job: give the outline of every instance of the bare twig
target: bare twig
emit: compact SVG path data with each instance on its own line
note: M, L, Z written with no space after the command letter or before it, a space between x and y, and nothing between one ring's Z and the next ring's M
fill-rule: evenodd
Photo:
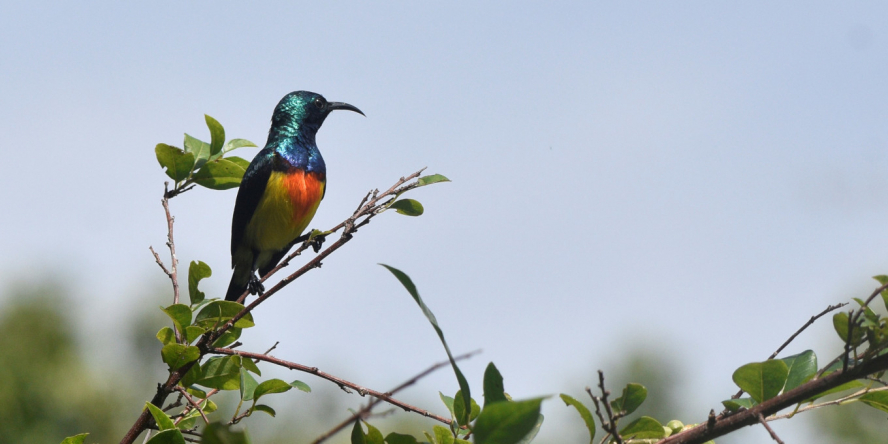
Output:
M347 392L351 389L355 390L362 396L370 395L383 401L401 408L406 411L411 411L449 425L451 420L431 413L427 411L403 402L391 397L391 393L382 393L356 384L322 371L315 367L311 367L300 364L261 354L223 348L210 348L209 352L214 354L237 355L251 359L255 359L271 363L293 370L309 373L335 383L341 388Z
M614 440L617 444L623 444L624 442L617 429L616 422L617 420L608 400L610 392L605 388L603 370L598 370L599 380L599 385L602 395L601 397L595 396L589 387L585 389L592 399L596 409L596 413L604 430L608 435L613 436ZM600 404L603 404L607 417L606 421L601 412L601 408Z
M343 429L354 423L357 418L366 419L374 407L384 400L377 397L372 400L365 406L337 425L314 440L311 444L319 444L328 439ZM416 383L417 381L431 373L443 367L451 365L450 360L437 363L399 385L386 394L392 395ZM481 351L477 350L454 357L454 361L467 359Z
M192 408L197 410L202 418L205 422L205 424L209 424L209 420L201 408L187 392L184 388L180 386L176 386L175 389L181 393L192 407Z
M758 421L760 422L769 433L773 440L780 444L785 444L776 434L772 428L768 425L767 421L761 413L758 413L757 416Z

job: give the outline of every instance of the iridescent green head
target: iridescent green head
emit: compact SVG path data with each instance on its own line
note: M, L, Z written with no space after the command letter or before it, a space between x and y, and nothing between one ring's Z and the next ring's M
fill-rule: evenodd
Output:
M273 114L271 132L277 132L283 135L300 136L313 140L316 133L330 112L337 110L349 110L365 115L359 109L352 105L341 102L329 102L321 94L305 91L295 91L283 97L276 107Z

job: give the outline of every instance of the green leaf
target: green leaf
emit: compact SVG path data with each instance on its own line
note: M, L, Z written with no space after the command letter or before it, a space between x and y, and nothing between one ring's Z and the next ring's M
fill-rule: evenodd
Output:
M539 432L541 426L544 421L544 415L540 414L537 419L536 423L529 433L516 444L530 444Z
M281 393L288 391L294 387L282 380L278 379L269 379L271 380L264 381L256 387L255 393L255 397L257 400L262 396L266 394Z
M196 398L205 399L207 396L206 392L196 388L190 387L185 390L189 393L189 394Z
M252 407L253 412L254 411L260 411L268 414L273 417L275 417L276 413L274 409L269 406L263 404L259 404Z
M594 442L596 427L591 411L584 405L571 396L564 394L560 394L560 396L567 406L573 406L579 413L585 423L590 435L590 443Z
M146 402L146 407L154 418L155 422L157 423L158 429L162 431L176 428L171 418L159 408L155 406L149 402Z
M237 356L226 356L224 357L215 357L208 359L206 363L201 367L201 378L195 383L205 387L214 388L221 390L234 390L239 388L240 380L240 369L239 360L236 360Z
M859 397L859 401L863 402L870 406L888 413L888 392L882 391L876 392L869 392Z
M531 400L511 402L496 402L485 406L474 425L475 444L516 444L532 431L537 424L542 398L531 399Z
M205 427L202 435L201 444L250 444L250 440L245 431L234 431L231 426L221 423L216 422L210 424Z
M216 190L223 190L238 187L245 173L246 167L237 161L233 161L233 158L221 158L207 162L192 177L193 181L198 184L205 187Z
M196 364L191 366L184 376L182 378L178 384L184 387L188 388L201 378L201 366Z
M811 402L822 397L852 389L856 389L864 386L864 384L857 380L853 380L833 388L820 393L804 401L805 402Z
M256 147L257 145L252 142L248 140L242 139L230 139L225 145L221 153L226 153L235 149L246 147Z
M625 416L632 413L645 401L647 394L647 390L643 385L635 383L630 383L623 389L622 396L611 402L611 405L614 411L623 411Z
M385 437L385 442L388 444L419 444L415 437L408 435L393 432Z
M194 169L200 168L206 163L210 156L210 144L202 141L191 136L186 133L185 135L184 146L185 152L193 154L195 159Z
M191 343L199 337L206 332L203 328L196 326L189 326L185 328L185 333L186 343Z
M843 342L848 342L848 330L849 318L848 313L842 312L834 315L833 318L833 322L834 328ZM861 344L864 334L864 330L858 326L855 326L852 333L852 339L851 344L853 347Z
M229 345L233 343L241 336L242 330L241 328L234 327L230 328L216 339L213 344L213 347L224 347Z
M454 419L463 418L470 418L470 414L465 411L465 405L461 402L455 402L453 408ZM463 399L461 391L458 390L454 398L455 399ZM466 423L462 423L458 422L459 425L468 425L469 421L467 419ZM469 408L471 409L471 405Z
M624 439L642 439L661 438L665 437L665 432L662 425L655 419L647 416L643 416L633 421L619 432Z
M166 174L177 183L187 179L193 168L195 163L195 157L193 154L184 152L183 150L166 144L161 143L156 145L155 151L157 160L162 167L166 169Z
M469 421L473 421L480 415L481 409L481 408L474 399L471 399L471 409Z
M384 439L380 431L369 423L365 422L366 427L367 425L368 431L366 436L366 440L368 444L384 444Z
M153 436L146 444L187 444L181 432L178 428L162 431Z
M61 443L62 444L82 444L84 440L89 434L90 433L83 433L77 435L71 436L64 439Z
M171 370L175 370L190 362L197 360L200 356L200 349L195 346L190 346L183 344L172 343L164 346L161 351L163 361L168 365Z
M240 392L241 400L245 401L249 401L253 400L254 392L258 385L258 383L249 372L248 370L242 367L240 370ZM242 362L248 361L253 362L249 359L243 359Z
M417 181L418 187L424 186L436 183L443 182L450 182L450 180L444 176L439 174L433 174L426 176L420 177Z
M205 294L198 289L198 285L201 279L210 277L212 274L211 268L205 263L201 261L192 261L189 266L188 280L190 300L192 305L199 303L205 299Z
M211 413L217 410L218 406L211 400L206 400L200 404L202 408L205 413Z
M433 428L433 433L435 437L435 443L440 444L453 444L454 438L452 433L449 428L439 425L435 425Z
M289 384L291 385L291 386L299 390L304 392L309 393L311 392L311 388L305 383L301 381L297 380L295 380Z
M226 158L228 160L245 169L249 166L250 162L247 160L240 157L235 156L231 156Z
M189 307L183 304L175 304L165 308L160 309L172 319L178 331L183 332L185 326L191 325L191 317L192 313Z
M394 209L400 214L414 217L422 215L424 210L420 202L413 199L401 199L391 204L390 208Z
M395 268L384 264L380 264L391 272L405 288L419 306L426 317L432 325L439 337L444 347L457 379L463 399L463 414L468 415L471 411L471 399L469 386L463 374L458 367L446 342L443 332L439 326L434 315L423 301L411 279L403 272ZM457 419L460 424L466 424L468 421L468 416ZM459 403L459 400L454 401Z
M217 120L210 116L205 114L205 120L211 134L210 155L215 155L221 152L225 139L225 132L223 127Z
M730 399L721 402L725 407L733 412L739 411L741 407L748 409L752 408L753 406L757 404L753 399L749 398L740 398L736 399Z
M356 419L352 430L351 437L351 441L350 439L351 444L367 444L367 439L366 441L365 435L362 428L360 420Z
M242 359L242 366L243 368L252 372L259 376L261 376L261 372L254 361L251 359L246 358Z
M194 325L210 330L220 326L231 319L243 310L244 306L232 301L215 301L208 304L199 312L194 321ZM249 313L234 323L234 327L241 328L247 328L255 326L252 315Z
M732 376L733 381L743 390L749 394L753 399L760 403L777 395L786 383L789 370L785 362L778 360L769 360L767 361L747 364L737 369Z
M483 382L483 389L484 405L485 407L495 402L508 401L504 391L503 377L502 376L494 364L490 362L485 370Z
M448 409L451 415L451 417L455 417L454 409L453 402L454 404L454 399L450 397L445 395L439 391L439 396L442 401Z
M169 327L162 327L156 335L157 339L164 345L170 344L175 342L175 335L173 329Z
M789 370L786 382L783 391L787 392L803 384L812 378L817 373L817 358L815 353L811 350L807 350L801 353L781 359L781 361L785 362Z

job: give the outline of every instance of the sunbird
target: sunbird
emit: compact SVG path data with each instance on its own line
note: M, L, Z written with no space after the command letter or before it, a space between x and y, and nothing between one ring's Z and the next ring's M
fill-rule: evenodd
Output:
M272 116L268 139L264 148L258 152L245 171L237 196L232 219L231 248L233 274L226 295L226 300L235 301L249 288L251 294L265 291L254 272L264 275L277 265L311 221L325 195L326 167L316 142L316 134L330 112L337 110L349 110L364 115L362 111L350 104L339 102L329 102L321 95L306 91L296 91L284 96L276 106Z

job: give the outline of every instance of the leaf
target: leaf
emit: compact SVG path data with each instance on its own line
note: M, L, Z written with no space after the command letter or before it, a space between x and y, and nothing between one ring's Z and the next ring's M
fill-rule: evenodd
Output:
M833 318L833 322L834 328L843 342L848 342L848 330L849 318L848 313L842 312L834 315ZM856 346L861 343L864 335L864 330L858 326L855 326L852 333L852 338L851 345Z
M368 431L366 437L366 441L370 444L384 444L384 439L380 431L369 423L365 422L366 427L367 425Z
M153 436L146 444L187 444L181 432L178 428L162 431Z
M205 387L214 388L221 390L234 390L239 388L240 380L240 368L239 361L235 360L236 356L226 356L224 357L215 357L208 359L206 363L201 367L201 378L195 383Z
M485 370L483 382L483 386L484 406L486 407L490 404L496 402L506 401L508 400L505 394L504 389L503 378L493 362L490 362Z
M223 127L217 120L210 116L205 114L205 120L211 134L210 155L215 155L221 152L225 139L225 132Z
M747 364L737 369L732 376L733 381L743 390L759 403L772 398L778 394L786 382L789 370L785 362L778 360L769 360L767 361Z
M239 390L242 401L249 401L253 400L256 387L257 389L258 383L254 377L250 374L248 370L242 367L240 370L240 385ZM248 361L253 362L249 359L243 359L242 362Z
M662 425L655 419L647 416L643 416L631 422L618 433L625 439L640 439L661 438L665 437L665 432Z
M393 432L385 437L385 442L388 444L419 444L415 437L408 435Z
M289 384L291 385L291 386L299 390L304 392L309 393L311 392L311 388L305 383L301 381L297 380L295 380Z
M730 399L721 402L725 407L733 412L739 411L741 407L748 409L752 408L753 406L757 404L753 399L749 398L740 398L736 399Z
M612 410L625 412L624 416L632 413L645 401L647 394L647 390L643 385L635 383L630 383L623 389L622 396L611 402Z
M190 301L192 305L199 303L205 299L205 294L198 289L199 281L212 275L211 268L205 263L201 261L192 261L189 266L188 280Z
M64 439L61 443L62 444L82 444L84 440L89 434L90 433L83 433L77 435L71 436Z
M201 441L201 444L250 444L250 440L245 431L234 431L231 426L221 423L215 422L209 424L204 428Z
M160 309L172 319L178 331L183 332L185 326L191 325L191 317L192 313L189 307L183 304L175 304L165 308Z
M465 411L465 405L461 402L454 402L453 409L454 418L470 418L470 414ZM455 399L463 399L461 391L458 390L454 398ZM466 423L462 423L458 422L459 425L468 425L469 421L467 419Z
M455 417L453 402L454 402L453 398L450 397L445 395L439 391L439 396L442 401L448 409L452 417Z
M175 342L175 335L173 330L169 327L162 327L156 335L157 339L164 345L170 344Z
M156 157L160 165L164 168L167 175L176 182L180 182L187 179L193 168L195 163L195 157L193 154L184 152L183 150L166 144L161 143L156 145L155 151Z
M189 388L198 380L202 377L201 369L200 365L194 364L196 365L191 366L184 376L182 378L179 383L182 387Z
M263 404L259 404L252 407L253 412L254 411L260 411L268 414L273 417L275 417L276 413L274 409L269 406Z
M783 390L785 392L789 391L801 385L811 379L817 373L817 358L815 353L811 350L807 350L801 353L781 359L786 364L789 369L788 375Z
M257 401L262 396L266 394L282 393L290 390L293 386L279 379L269 379L271 380L264 381L257 386L254 392L254 399Z
M160 431L174 429L176 428L171 418L159 408L155 406L149 402L146 402L146 407L154 418L155 421Z
M198 184L205 187L216 190L222 190L239 187L246 169L244 165L239 162L232 160L235 158L221 158L207 162L192 177L193 181Z
M189 326L185 328L185 333L186 343L190 343L192 342L206 332L203 328L196 326Z
M193 154L195 158L194 169L200 168L206 163L210 156L210 144L202 141L191 136L186 133L185 135L184 146L185 152Z
M240 362L242 362L242 366L243 368L252 372L259 376L261 376L261 372L254 361L251 359L245 358Z
M200 349L195 346L191 346L183 344L172 343L164 346L161 351L163 361L168 365L171 370L175 370L190 362L197 360L200 356Z
M451 182L448 178L442 175L438 174L427 175L429 176L420 177L417 181L417 187L419 187L441 182Z
M590 443L594 442L596 427L591 411L584 405L571 396L564 394L560 394L560 396L567 406L573 406L579 413L585 423L590 435Z
M185 390L189 393L189 394L196 398L205 399L207 396L206 392L196 388L190 387Z
M221 153L226 153L235 149L246 147L256 147L257 145L250 141L245 139L230 139L225 145Z
M440 444L453 444L454 440L453 434L449 428L439 425L435 425L433 428L433 433L435 437L435 443Z
M424 210L420 202L413 199L401 199L391 204L390 208L394 209L400 214L414 217L422 215Z
M539 432L541 426L544 421L544 415L540 414L537 419L536 423L529 433L523 438L517 444L530 444Z
M474 399L471 399L471 409L469 421L473 421L479 416L481 411L481 407L478 405Z
M463 411L467 416L471 411L471 399L469 386L464 376L458 367L446 342L443 332L439 326L434 315L421 298L415 286L409 276L397 269L384 264L380 264L391 272L395 276L417 303L426 317L432 325L439 337L444 347L457 379L463 399L462 400L464 407ZM456 418L460 424L466 424L468 421L468 417Z
M232 162L246 170L250 163L249 161L240 157L235 156L231 156L226 158L228 160Z
M888 394L884 391L879 391L877 392L869 392L859 397L859 401L863 402L870 406L888 413Z
M361 426L360 420L356 419L352 430L351 437L351 441L350 439L351 444L366 444L367 442L365 435Z
M863 387L864 385L863 383L857 380L853 380L833 388L817 394L814 396L805 400L804 402L811 402L822 397L832 394L852 389Z
M230 328L216 339L213 344L213 347L224 347L233 343L241 336L242 330L241 328L233 327Z
M208 304L199 312L194 321L194 325L210 330L220 326L231 319L243 310L244 306L232 301L215 301ZM246 315L234 323L234 327L241 328L249 328L255 325L251 314L247 313Z
M543 397L529 400L512 402L496 402L485 406L474 425L475 444L515 444L521 441L536 426Z

